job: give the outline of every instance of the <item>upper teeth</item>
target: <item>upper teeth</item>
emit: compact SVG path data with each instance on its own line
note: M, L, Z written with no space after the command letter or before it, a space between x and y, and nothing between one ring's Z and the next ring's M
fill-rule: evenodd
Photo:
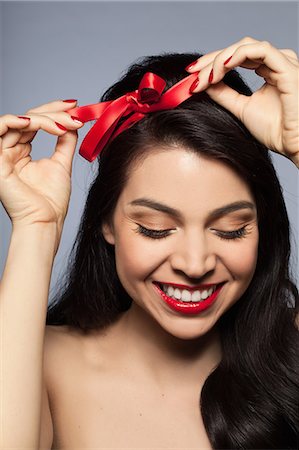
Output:
M209 289L207 290L197 290L191 293L189 290L183 289L175 288L171 286L162 284L162 288L163 290L168 296L184 302L197 302L205 299L208 297L216 290L217 286L216 284Z

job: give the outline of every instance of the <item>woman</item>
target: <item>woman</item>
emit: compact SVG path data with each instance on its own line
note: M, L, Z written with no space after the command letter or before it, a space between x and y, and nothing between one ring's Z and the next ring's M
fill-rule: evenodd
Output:
M26 112L27 120L11 115L1 116L1 200L14 226L0 293L3 365L4 369L2 447L57 448L193 448L296 449L298 433L297 393L298 387L296 340L298 336L298 291L289 273L289 223L281 189L267 148L287 157L298 167L298 57L291 49L280 50L267 43L248 37L224 49L201 56L193 54L166 54L145 58L130 67L127 73L103 95L99 108L77 109L75 101L56 101ZM73 253L69 275L47 311L48 292L53 260L58 249L69 200L72 159L77 141L78 117L85 121L100 117L79 151L90 161L98 157L99 171L90 189ZM32 162L30 143L39 128L59 136L53 157ZM233 68L238 66L253 69L265 79L265 83L254 95ZM130 116L121 109L124 100L135 105ZM196 58L191 77L186 79L185 66ZM110 117L121 110L116 126ZM168 97L166 91L175 86L177 90ZM175 97L178 103L174 108L171 101ZM17 376L21 371L24 375L21 382Z

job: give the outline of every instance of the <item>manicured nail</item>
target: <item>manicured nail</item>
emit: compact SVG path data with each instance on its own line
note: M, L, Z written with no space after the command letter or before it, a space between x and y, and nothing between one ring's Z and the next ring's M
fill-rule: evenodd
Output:
M193 93L194 90L198 87L199 83L199 79L198 79L194 80L194 81L190 87L189 92L192 93Z
M208 82L211 83L213 79L213 69L212 69L209 75L209 77Z
M63 102L72 103L77 102L77 100L75 99L65 99L67 100L63 100Z
M82 125L84 123L77 118L78 117L72 116L70 117L73 119L74 123L75 122Z
M67 131L67 128L66 128L62 125L57 122L54 123L58 126L57 127L64 131Z
M187 71L191 69L196 65L197 61L191 63L187 66L186 66L185 70Z
M224 63L225 66L231 59L233 55L229 57Z
M25 119L26 120L30 120L28 121L32 120L28 117L22 116L18 116L18 118Z

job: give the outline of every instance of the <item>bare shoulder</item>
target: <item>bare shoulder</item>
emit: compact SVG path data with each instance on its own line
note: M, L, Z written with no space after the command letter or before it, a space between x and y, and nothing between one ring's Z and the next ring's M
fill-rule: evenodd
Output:
M69 365L73 353L72 348L75 348L74 341L78 334L73 331L66 326L52 326L47 325L45 328L44 341L43 372L42 404L41 411L40 437L39 446L41 450L57 448L56 443L56 439L54 425L56 421L57 407L57 398L61 395L57 389L59 378L65 382L66 376L65 368Z
M46 450L53 448L54 430L54 422L53 411L51 405L50 393L53 380L53 363L56 358L56 368L57 366L57 357L53 356L57 354L57 350L62 340L61 337L65 331L60 328L62 327L50 326L45 326L44 345L43 368L42 402L41 407L40 436L39 445L39 449Z

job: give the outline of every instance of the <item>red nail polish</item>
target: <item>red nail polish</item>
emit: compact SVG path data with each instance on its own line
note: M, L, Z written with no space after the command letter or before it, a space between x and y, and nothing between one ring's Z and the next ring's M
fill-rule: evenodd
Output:
M186 66L185 70L188 71L188 70L193 68L195 66L196 62L193 62L191 63L187 66Z
M67 131L67 128L66 128L62 125L57 122L54 123L59 127L57 128L59 128L64 131Z
M63 102L72 103L77 102L77 100L75 99L66 99L68 100L63 100Z
M233 55L229 57L224 63L225 66L231 59Z
M212 69L209 75L208 83L209 82L210 84L213 80L213 69Z
M71 117L74 121L78 121L78 122L82 123L82 122L78 117L72 116Z
M198 87L199 83L199 79L196 79L196 81L195 79L190 87L189 92L192 93L193 93L194 90Z
M31 119L27 117L23 116L18 116L18 118L25 119L30 121Z

